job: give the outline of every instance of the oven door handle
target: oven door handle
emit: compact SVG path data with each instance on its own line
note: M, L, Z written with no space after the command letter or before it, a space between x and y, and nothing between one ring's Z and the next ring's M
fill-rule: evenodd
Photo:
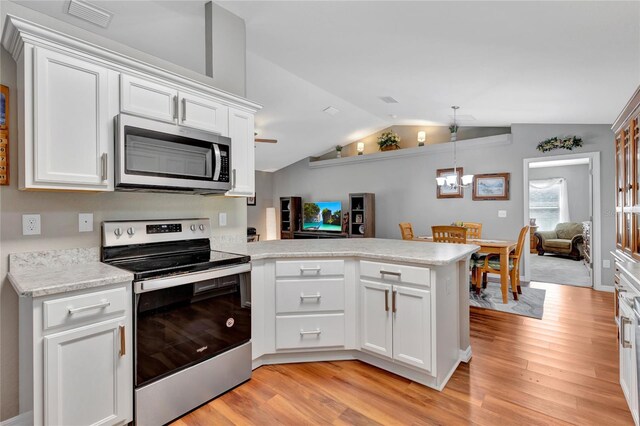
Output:
M148 280L144 281L134 282L134 292L138 294L156 290L178 286L227 276L239 274L251 271L251 263L247 263L238 265L194 273L189 273L182 275Z

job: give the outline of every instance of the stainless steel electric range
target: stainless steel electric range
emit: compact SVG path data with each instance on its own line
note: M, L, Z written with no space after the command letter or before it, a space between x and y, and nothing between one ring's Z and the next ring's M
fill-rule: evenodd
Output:
M250 260L249 256L210 250L210 224L208 219L184 219L149 221L109 221L102 224L102 261L134 273L134 346L135 420L138 425L156 425L165 424L230 389L249 379L251 375L251 333Z

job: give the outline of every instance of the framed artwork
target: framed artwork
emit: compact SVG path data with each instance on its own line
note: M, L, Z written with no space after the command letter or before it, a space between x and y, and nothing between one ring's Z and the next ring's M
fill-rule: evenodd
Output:
M446 186L437 186L437 198L463 198L463 189L460 185L453 188ZM460 182L460 180L463 175L463 167L459 167L454 170L453 168L443 169L439 169L435 172L437 177L443 177L452 176L457 174L457 181Z
M474 176L473 187L473 200L509 200L509 187L510 173L496 173L492 174L480 174Z
M363 223L363 216L362 214L359 214L355 215L355 223L359 223L357 224Z
M9 185L9 88L3 85L0 85L0 185Z
M247 206L256 206L256 195L254 192L254 196L250 197L247 197Z

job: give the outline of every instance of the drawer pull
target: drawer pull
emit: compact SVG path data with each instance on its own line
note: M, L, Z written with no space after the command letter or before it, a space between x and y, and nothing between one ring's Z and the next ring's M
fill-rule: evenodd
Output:
M401 277L401 272L388 271L381 269L380 271L380 275L384 276L385 275L390 275L394 276Z
M125 356L126 352L126 339L125 328L124 324L119 326L120 336L120 357Z
M306 272L320 272L321 270L321 268L319 267L310 268L300 267L300 271L303 275Z
M312 330L308 331L300 330L300 334L301 336L308 335L319 335L321 334L321 330L319 329L315 329L317 330Z
M98 309L103 309L110 306L111 303L107 301L101 301L103 302L97 304L85 306L84 307L74 308L69 307L68 310L68 314L71 315L81 312L89 310Z
M320 293L316 293L318 294L310 295L301 294L300 297L301 300L308 299L319 299L321 298L321 294Z
M388 300L389 290L387 289L385 289L385 311L387 312L389 311L389 307Z

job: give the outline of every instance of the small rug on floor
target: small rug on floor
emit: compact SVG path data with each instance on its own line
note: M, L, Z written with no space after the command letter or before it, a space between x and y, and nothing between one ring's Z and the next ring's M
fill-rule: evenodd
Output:
M515 301L510 290L508 294L508 303L502 304L502 296L500 284L489 282L486 289L483 289L479 296L472 287L469 293L469 301L471 306L494 310L538 319L542 319L546 292L545 290L528 287L522 287L522 294L519 295L519 300Z

